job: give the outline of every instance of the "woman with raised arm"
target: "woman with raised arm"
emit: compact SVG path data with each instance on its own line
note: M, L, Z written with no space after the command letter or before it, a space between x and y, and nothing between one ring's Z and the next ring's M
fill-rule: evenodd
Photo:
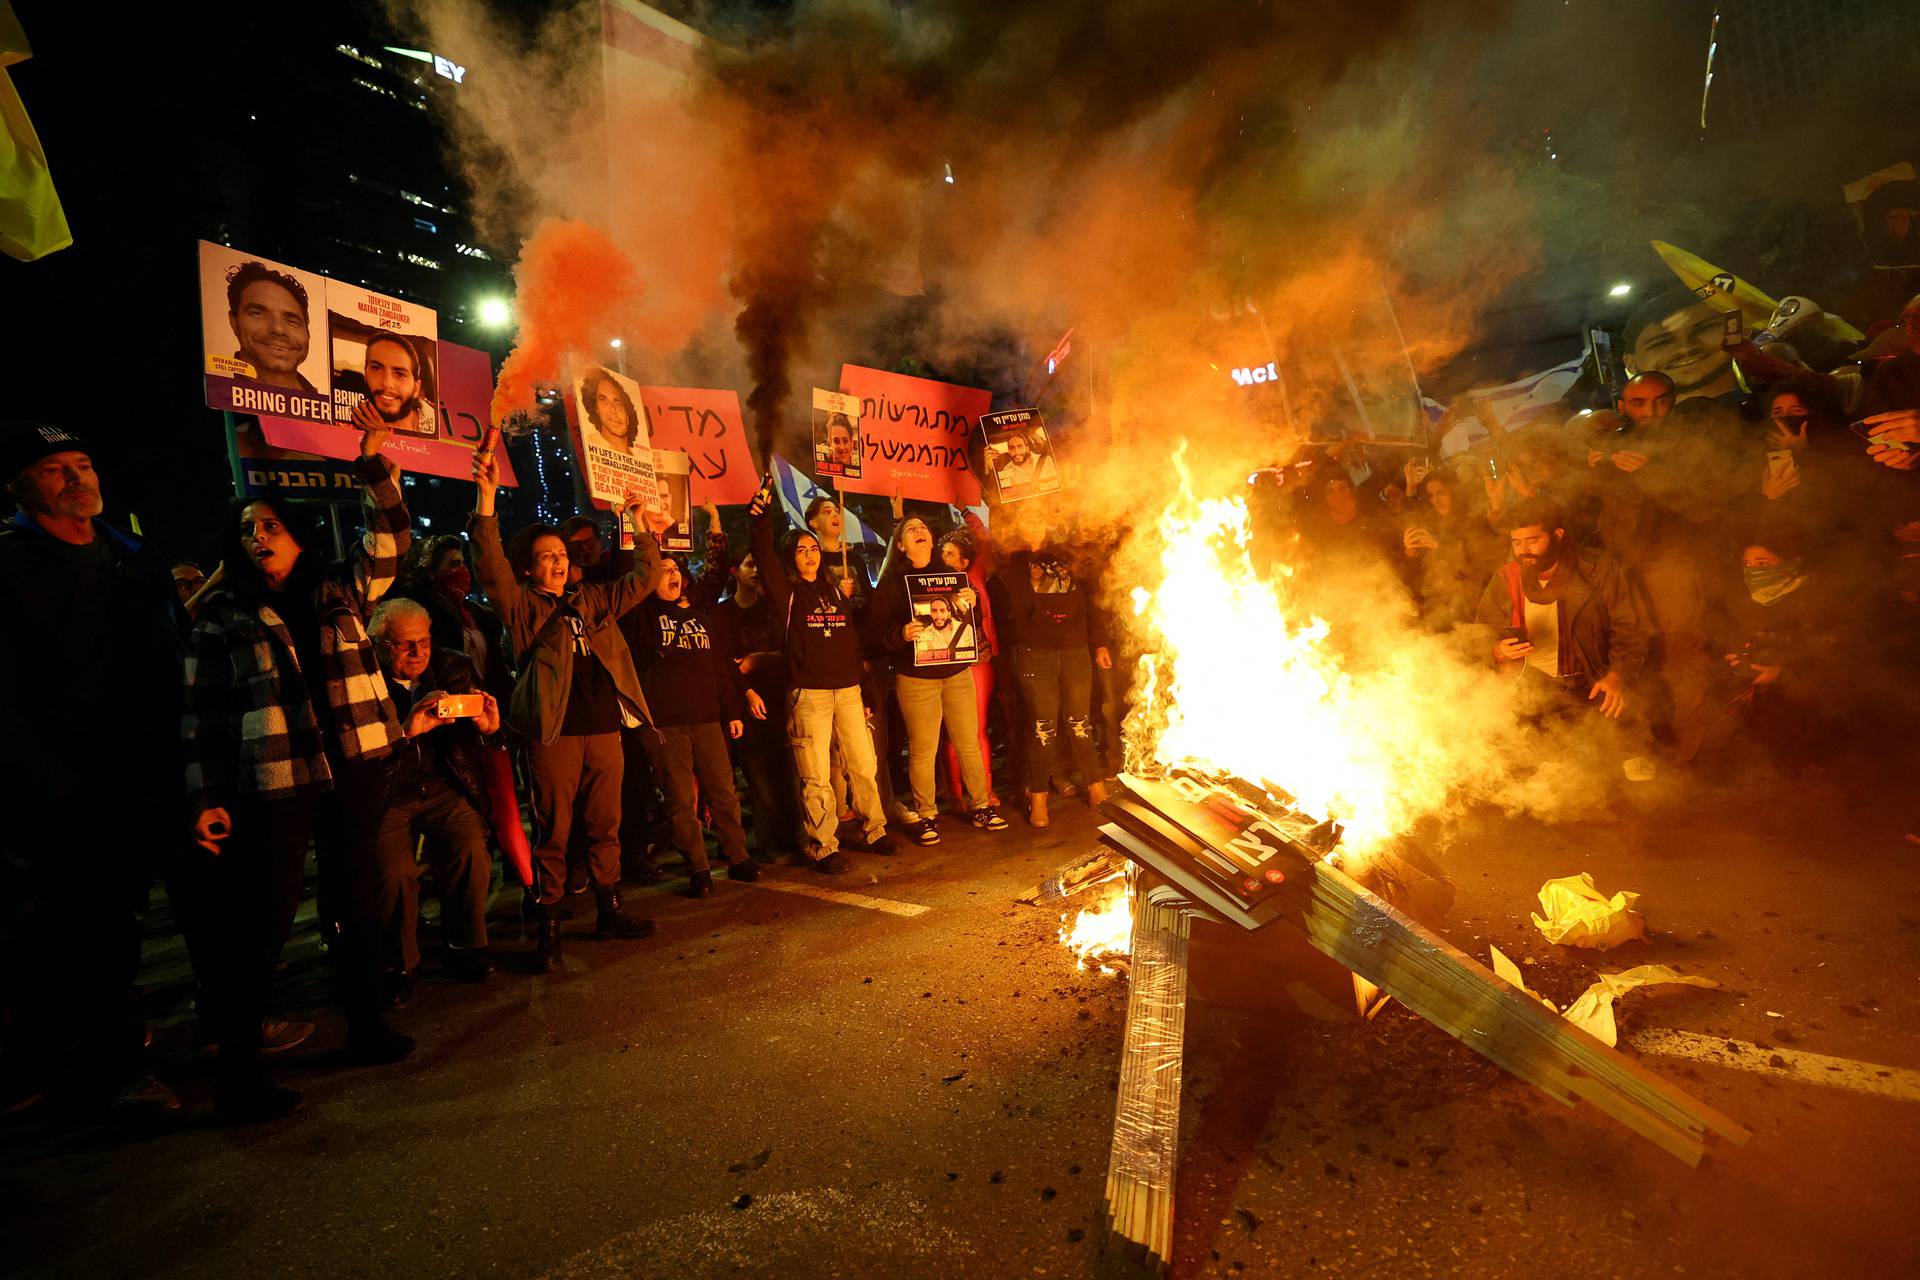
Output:
M542 837L534 852L535 916L540 964L548 972L561 967L558 905L565 891L567 850L577 805L586 825L587 856L597 904L596 936L640 939L653 933L654 922L628 915L619 899L621 796L624 762L620 729L651 722L629 647L616 623L651 592L660 564L656 535L644 526L637 502L625 507L636 545L633 571L609 584L585 582L570 586L567 547L555 527L536 523L515 534L511 558L502 546L494 514L499 465L491 454L475 453L476 504L469 525L480 580L521 657L521 669L509 702L507 722L527 743L534 803ZM656 531L666 526L663 512L646 512L645 523Z
M838 811L829 777L832 745L838 740L867 849L885 855L895 852L876 784L876 759L861 697L862 657L851 604L852 582L835 583L823 572L821 544L813 532L790 532L776 554L770 516L773 497L770 479L749 504L752 551L768 596L775 640L786 659L791 685L784 711L797 771L801 779L806 830L804 851L817 869L827 874L843 874L848 864L838 848Z
M259 1056L272 976L301 900L308 840L324 825L337 836L322 856L343 861L348 917L340 959L349 1023L349 1050L359 1061L394 1062L410 1054L414 1041L388 1027L378 1012L371 929L357 912L377 900L370 834L384 788L383 764L405 732L387 692L365 620L393 581L412 538L397 473L379 453L391 432L377 418L363 422L359 461L367 528L352 557L330 566L318 527L303 509L279 497L236 499L222 528L222 582L201 599L185 665L182 729L193 840L208 855L185 876L185 920L202 986L201 1009L209 1041L219 1044L215 1114L226 1123L254 1123L281 1117L300 1103L300 1094L268 1083Z

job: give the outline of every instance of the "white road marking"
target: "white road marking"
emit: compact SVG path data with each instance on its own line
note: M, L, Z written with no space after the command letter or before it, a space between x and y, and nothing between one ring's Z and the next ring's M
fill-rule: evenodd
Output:
M761 879L749 883L755 887L796 894L845 905L907 917L916 917L927 913L931 909L926 905L876 898L864 895L775 879L763 875Z
M1627 1041L1642 1053L1685 1057L1714 1065L1903 1100L1920 1101L1920 1071L1899 1068L1675 1030L1655 1028L1633 1033Z

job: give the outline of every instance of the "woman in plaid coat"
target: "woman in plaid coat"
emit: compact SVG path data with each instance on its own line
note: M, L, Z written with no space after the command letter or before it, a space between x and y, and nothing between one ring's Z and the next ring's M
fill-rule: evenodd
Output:
M189 642L182 717L187 789L194 841L206 855L194 869L188 924L202 986L202 1015L220 1046L216 1111L234 1123L270 1119L296 1107L300 1094L268 1084L260 1068L259 1039L274 969L301 897L307 843L318 826L340 835L350 876L373 864L355 854L380 802L383 763L403 734L364 624L371 608L393 582L412 536L397 473L378 452L390 432L364 423L359 463L367 527L361 543L345 561L329 565L312 518L272 496L238 500L222 528L223 584L204 598ZM362 1059L393 1061L411 1051L412 1041L388 1028L375 1010L371 973L349 972L350 1048ZM353 900L371 900L355 883Z

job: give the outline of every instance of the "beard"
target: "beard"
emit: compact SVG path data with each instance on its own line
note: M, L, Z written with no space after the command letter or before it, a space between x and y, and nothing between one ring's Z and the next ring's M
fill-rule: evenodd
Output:
M418 393L402 402L398 410L391 414L380 408L378 401L369 395L369 401L382 419L389 424L397 424L415 416L421 407L421 399Z
M101 515L104 505L99 489L81 485L73 485L60 491L52 500L50 514L66 518L89 519Z

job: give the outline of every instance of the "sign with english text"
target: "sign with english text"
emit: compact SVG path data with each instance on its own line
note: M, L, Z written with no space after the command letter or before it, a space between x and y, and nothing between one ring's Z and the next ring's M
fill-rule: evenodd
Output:
M210 408L239 413L268 414L311 422L334 422L326 317L326 282L324 277L254 254L201 240L199 250L205 396Z

